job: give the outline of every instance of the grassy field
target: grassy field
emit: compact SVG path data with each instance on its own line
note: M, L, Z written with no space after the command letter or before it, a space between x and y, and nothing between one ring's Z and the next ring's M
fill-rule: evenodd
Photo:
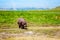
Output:
M0 28L5 28L3 27L10 28L17 28L18 24L17 26L17 22L18 18L23 17L24 17L24 18L27 22L29 27L30 26L39 26L37 27L44 26L59 26L60 24L60 10L34 10L30 11L32 10L26 11L22 10L20 11L0 11Z
M28 39L33 40L60 40L59 37L60 39L60 10L31 10L25 11L27 10L23 11L25 10L17 11L4 11L0 10L0 40L4 40L2 39L9 40L30 40ZM18 18L19 18L22 17L27 21L28 26L28 30L26 30L18 29L18 25L17 24ZM27 35L23 33L25 32L29 32L27 31L32 31L33 33L32 37L29 33L29 36L27 33ZM22 33L22 35L19 34ZM17 36L14 35L16 35L17 33ZM16 36L14 37L11 36ZM12 33L13 35L11 35ZM8 34L10 35L7 35ZM21 36L18 36L19 35ZM23 36L24 35L26 36ZM46 36L47 36L47 37L46 38ZM52 37L52 38L51 39L51 37Z

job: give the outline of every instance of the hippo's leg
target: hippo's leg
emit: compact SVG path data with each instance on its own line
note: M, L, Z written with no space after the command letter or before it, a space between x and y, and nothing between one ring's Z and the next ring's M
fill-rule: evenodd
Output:
M19 25L19 28L21 28L21 25Z
M23 26L22 24L21 29L24 29L24 25Z

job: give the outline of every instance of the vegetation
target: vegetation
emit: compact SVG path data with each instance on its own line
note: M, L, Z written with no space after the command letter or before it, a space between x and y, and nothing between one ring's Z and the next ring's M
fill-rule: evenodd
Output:
M22 17L25 18L28 23L28 26L34 25L32 26L36 25L35 26L37 25L38 26L43 26L41 25L46 26L59 26L60 24L60 9L59 11L55 10L31 10L33 11L29 10L27 11L21 10L23 11L0 11L0 28L6 27L7 28L13 28L18 26L17 23L18 18Z
M21 11L2 11L0 10L0 33L2 33L2 39L1 40L3 39L6 39L6 40L13 40L14 39L14 40L18 40L19 39L20 40L21 39L21 40L24 40L27 39L28 40L28 39L31 39L31 40L36 40L36 39L39 40L41 38L41 35L43 35L43 37L42 38L45 38L45 36L49 36L49 37L56 37L57 38L57 37L60 38L60 27L58 27L58 26L60 26L60 10L55 10L54 8L53 10L21 10ZM28 24L28 30L22 30L22 29L18 29L18 25L17 25L18 18L23 17L27 21ZM24 32L31 31L35 33L33 35L36 35L37 34L38 35L33 37L33 36L28 36L29 35L25 36L25 37L23 36L24 35ZM15 37L15 35L14 35L14 37L11 36L11 34L18 34L18 35L21 33L22 33L23 35L21 35L22 36L22 38L20 38L20 36L19 37L17 36L17 37ZM52 39L48 38L49 40L52 40ZM9 35L6 35L6 34L9 34ZM56 25L57 27L55 27ZM4 28L3 30L2 28ZM7 38L8 36L9 38ZM38 39L37 37L39 37ZM41 39L41 40L43 40L43 39ZM15 39L15 38L17 38ZM49 27L50 26L50 27ZM1 34L0 34L1 35ZM27 37L28 37L28 38ZM45 40L45 39L44 40Z

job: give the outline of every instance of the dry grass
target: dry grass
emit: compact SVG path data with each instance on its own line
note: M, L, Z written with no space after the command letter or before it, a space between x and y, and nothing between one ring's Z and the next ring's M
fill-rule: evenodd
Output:
M31 37L33 36L29 36L25 37L17 37L5 39L6 40L60 40L60 39L55 38L51 38L43 36L39 36Z
M28 30L16 29L18 28L14 29L0 29L0 33L5 32L2 34L0 34L0 38L2 38L0 40L60 40L60 27L31 27L33 28L29 27L28 26ZM33 34L30 34L27 32L32 31ZM2 35L2 36L1 37L1 35Z

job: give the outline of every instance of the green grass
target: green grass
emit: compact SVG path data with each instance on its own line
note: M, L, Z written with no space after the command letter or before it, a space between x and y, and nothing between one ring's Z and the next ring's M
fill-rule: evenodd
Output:
M17 23L18 18L23 17L25 18L28 23L28 26L34 25L32 26L36 25L39 26L43 25L44 26L54 26L58 25L56 26L60 25L60 10L30 10L26 11L20 10L22 11L0 11L0 28L5 28L3 27L8 28L16 28L18 26ZM32 23L32 24L31 25L31 23Z

